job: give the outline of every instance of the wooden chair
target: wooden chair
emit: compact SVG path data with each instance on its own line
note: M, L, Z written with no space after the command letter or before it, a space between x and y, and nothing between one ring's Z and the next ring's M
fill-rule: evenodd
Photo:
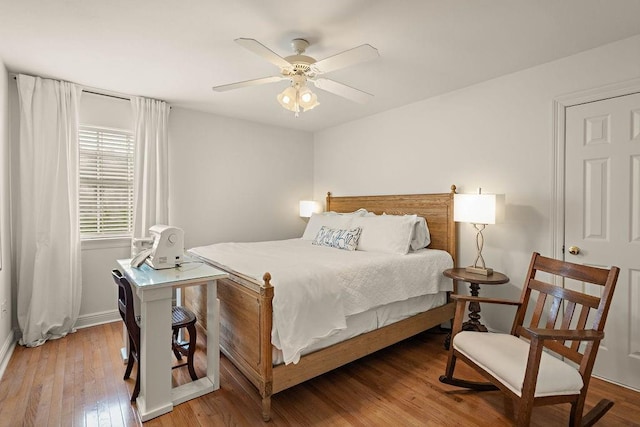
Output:
M182 360L183 355L187 357L187 362L172 367L173 369L184 366L188 367L190 376L193 381L198 380L194 367L194 357L197 335L195 324L197 319L194 313L182 306L173 306L172 311L172 351L178 360ZM112 270L112 275L118 287L118 306L120 314L127 328L129 340L129 350L128 361L124 376L125 380L129 378L134 364L134 358L139 364L140 346L140 319L135 316L133 294L131 286L127 279L123 276L119 270ZM136 400L140 390L140 369L138 368L135 386L131 398L132 403ZM178 342L179 330L186 327L189 337L189 342L183 345Z
M613 406L613 402L603 399L593 409L583 416L586 394L599 345L604 336L603 331L619 272L619 267L604 269L550 259L534 253L530 265L524 288L519 301L512 301L469 296L453 295L457 302L446 373L439 378L442 383L478 390L500 390L517 403L516 423L520 426L528 426L534 406L564 403L571 403L570 426L591 426ZM510 334L461 331L466 306L470 301L512 305L518 307ZM602 286L600 298L558 286L544 282L535 277L538 272ZM454 378L456 359L462 359L491 382L485 383ZM527 309L534 290L537 294L537 300L528 326L524 326ZM564 361L542 350L546 348L563 357Z

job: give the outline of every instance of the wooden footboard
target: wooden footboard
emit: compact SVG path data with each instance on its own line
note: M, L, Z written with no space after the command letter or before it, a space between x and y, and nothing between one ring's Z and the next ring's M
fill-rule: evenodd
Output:
M454 303L450 303L334 345L303 356L297 364L272 366L272 352L271 337L273 287L269 284L270 276L266 273L264 282L256 293L256 282L248 286L245 280L235 277L218 281L218 297L220 301L220 346L223 353L258 390L262 398L262 414L265 421L270 419L271 395L296 385L419 333L451 320L454 313Z
M270 414L270 398L273 388L271 332L272 328L272 310L273 288L270 283L270 273L265 273L262 284L258 284L251 280L232 275L229 279L218 280L217 294L220 302L220 347L223 354L255 385L263 399L263 414Z
M274 293L269 273L264 274L263 283L230 271L229 279L219 280L217 290L220 306L220 346L223 353L257 388L262 398L262 414L265 421L270 419L271 395L296 385L452 319L454 314L454 304L450 303L384 327L301 357L299 363L273 366L271 337L272 321L272 301ZM327 210L347 212L362 208L378 213L396 214L413 213L426 217L431 236L431 247L448 251L455 261L456 257L455 225L453 221L453 197L455 185L450 193L398 196L333 197L329 194L327 198Z

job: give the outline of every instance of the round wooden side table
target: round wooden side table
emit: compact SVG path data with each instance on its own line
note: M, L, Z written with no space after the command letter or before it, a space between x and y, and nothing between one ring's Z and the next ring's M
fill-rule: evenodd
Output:
M470 283L471 296L479 296L480 285L494 285L505 284L510 280L505 274L494 271L492 275L487 276L475 273L467 272L465 268L454 268L443 271L444 275L454 280L464 281ZM462 330L467 331L487 332L487 328L480 322L480 304L474 301L469 303L469 320L463 323ZM450 338L450 334L445 341L445 348L449 349Z

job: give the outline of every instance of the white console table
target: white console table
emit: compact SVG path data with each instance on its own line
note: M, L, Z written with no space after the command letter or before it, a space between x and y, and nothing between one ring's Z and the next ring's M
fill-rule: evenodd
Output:
M131 267L129 258L117 261L123 273L140 299L141 319L140 392L136 402L140 417L143 422L174 410L173 406L216 390L220 388L219 315L219 302L217 298L216 280L227 277L227 273L198 261L184 263L179 267L169 269L155 270L145 264L138 268ZM171 335L172 331L171 322L172 288L198 285L207 284L207 375L195 381L173 388L171 377Z

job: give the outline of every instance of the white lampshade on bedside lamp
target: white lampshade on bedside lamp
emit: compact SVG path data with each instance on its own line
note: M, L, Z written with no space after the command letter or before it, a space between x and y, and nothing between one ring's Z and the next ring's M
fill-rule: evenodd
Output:
M322 208L319 202L313 201L309 201L305 200L299 202L299 216L305 218L311 217L313 213L318 213L322 212Z
M467 272L488 276L493 274L493 269L486 267L482 254L484 239L482 232L487 224L494 224L502 221L504 214L504 195L490 194L482 194L479 188L478 194L454 194L454 221L458 222L471 223L477 231L476 238L477 255L474 264L466 268Z

